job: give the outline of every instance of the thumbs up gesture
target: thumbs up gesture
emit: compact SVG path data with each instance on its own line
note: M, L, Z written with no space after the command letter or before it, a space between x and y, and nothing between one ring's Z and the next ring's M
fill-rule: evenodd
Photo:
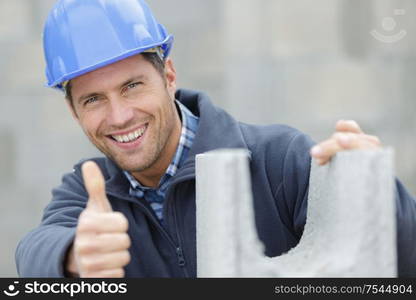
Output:
M82 172L86 189L88 193L89 197L86 209L80 214L74 242L69 252L66 267L67 271L73 275L81 277L93 277L97 278L112 277L124 277L124 271L123 267L129 263L130 257L128 250L131 244L131 240L127 233L128 225L128 221L122 213L118 212L113 212L105 192L105 182L102 174L98 166L93 161L87 161L82 166Z

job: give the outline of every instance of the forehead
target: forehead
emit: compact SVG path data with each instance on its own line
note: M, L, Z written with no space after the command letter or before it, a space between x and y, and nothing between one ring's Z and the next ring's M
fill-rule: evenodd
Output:
M71 87L73 95L79 89L85 90L87 88L98 88L111 85L116 84L131 77L143 74L144 75L149 75L152 70L152 66L143 56L139 54L127 58L109 65L79 76L71 80Z

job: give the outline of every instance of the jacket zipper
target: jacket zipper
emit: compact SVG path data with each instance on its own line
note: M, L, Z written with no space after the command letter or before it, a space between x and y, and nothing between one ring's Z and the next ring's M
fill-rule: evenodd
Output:
M175 203L172 203L173 208L173 217L175 230L179 246L176 250L179 265L182 269L186 278L190 277L187 269L185 265L186 265L186 261L181 247L182 243L182 241L178 227L177 216L177 212ZM172 181L170 186L166 194L166 202L165 204L167 205L170 198L170 194L172 193L173 188L177 183L186 181L192 179L196 178L195 177L194 175L189 175L189 173L186 177L186 175L179 179Z
M180 267L184 267L185 265L185 259L184 259L182 250L179 246L176 250L176 251L178 258L178 262Z
M179 234L177 228L176 211L174 206L174 214L175 230L177 234L178 240L178 245L176 245L164 228L161 225L152 212L146 206L141 203L136 201L132 201L132 199L120 197L121 196L107 191L107 194L117 199L123 199L139 206L145 211L146 215L150 217L154 224L156 224L157 229L159 230L173 248L175 251L177 258L179 267L183 270L185 277L189 277L188 273L185 267L186 262L184 258L183 253L181 246L181 242L179 238Z
M178 259L179 265L183 270L185 277L188 278L189 276L188 272L185 266L186 262L184 257L182 247L181 249L180 245L182 245L182 241L180 235L177 224L177 218L176 207L174 203L173 204L173 213L175 230L179 246L177 249L176 248Z

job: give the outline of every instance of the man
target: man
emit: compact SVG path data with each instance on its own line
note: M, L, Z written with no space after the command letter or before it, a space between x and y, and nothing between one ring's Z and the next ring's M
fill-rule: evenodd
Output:
M252 153L250 163L256 219L261 220L257 225L260 238L265 244L267 256L277 256L296 246L301 237L306 217L306 207L311 155L321 164L327 163L334 154L345 149L376 149L382 146L377 137L364 134L355 121L338 121L333 137L311 148L314 144L307 136L292 128L280 125L257 126L240 123L218 107L214 107L206 95L193 91L176 89L176 72L172 61L168 56L173 39L154 18L147 5L141 0L60 0L53 8L45 25L44 40L48 85L63 90L71 113L90 140L106 156L77 164L73 172L64 176L61 185L53 191L53 199L45 210L41 225L23 238L15 252L19 275L27 277L49 276L112 277L196 277L195 208L195 155L218 148L246 148ZM399 275L416 275L416 203L397 180L396 192L398 235Z

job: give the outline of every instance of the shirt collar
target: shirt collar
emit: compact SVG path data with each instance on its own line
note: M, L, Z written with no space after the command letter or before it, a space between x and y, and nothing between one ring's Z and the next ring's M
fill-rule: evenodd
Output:
M187 108L183 104L177 100L175 100L182 121L181 134L178 146L174 156L165 173L162 177L157 188L158 189L164 188L168 180L175 175L177 171L186 159L189 151L192 145L198 125L198 118ZM123 172L129 181L132 189L137 190L145 191L151 189L151 188L144 186L139 182L127 171L123 171Z

